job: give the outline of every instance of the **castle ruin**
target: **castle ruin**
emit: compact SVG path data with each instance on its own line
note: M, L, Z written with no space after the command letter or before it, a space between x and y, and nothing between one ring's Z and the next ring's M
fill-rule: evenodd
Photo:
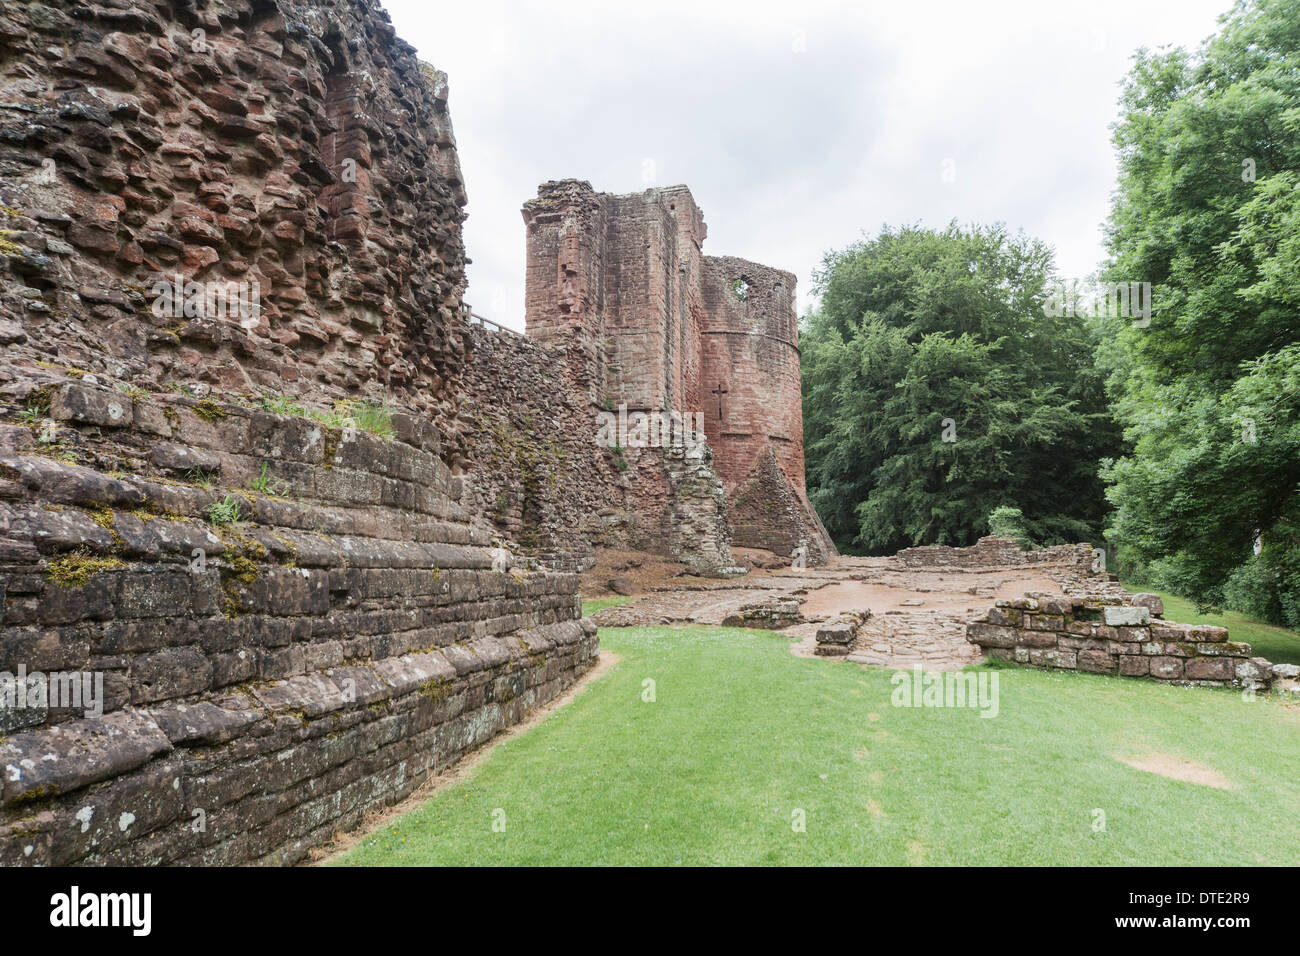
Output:
M591 402L647 414L667 410L702 415L714 467L726 494L732 544L763 548L789 558L802 546L810 563L823 563L835 549L805 495L799 351L793 275L743 259L703 255L707 230L702 211L685 185L625 195L597 194L587 182L567 180L545 183L523 209L527 230L526 331L531 338L576 350L581 357L582 383Z
M657 550L708 571L727 571L733 542L791 554L806 539L811 562L831 550L804 495L793 277L746 262L703 257L704 220L685 188L611 198L574 182L546 186L529 205L528 336L477 329L468 322L462 229L466 200L442 73L418 61L375 0L237 0L172 4L119 0L110 3L6 5L0 12L0 672L0 865L292 863L372 810L395 803L468 751L562 692L596 662L596 627L581 616L577 575L600 545ZM699 456L669 447L606 448L594 441L598 413L621 402L637 410L703 411L707 441Z

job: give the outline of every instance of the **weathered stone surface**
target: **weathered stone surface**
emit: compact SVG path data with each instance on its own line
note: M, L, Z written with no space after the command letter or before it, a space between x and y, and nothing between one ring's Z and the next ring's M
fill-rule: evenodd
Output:
M3 802L6 807L70 792L139 767L154 757L172 750L170 740L148 716L134 712L121 712L94 719L78 720L44 729L13 734L0 743L0 765L3 769Z
M1150 593L1138 593L1131 596L1132 604L1139 607L1144 607L1148 609L1152 617L1162 617L1164 613L1163 599L1159 595Z
M1103 609L1103 619L1105 624L1111 626L1121 626L1144 625L1149 624L1151 617L1151 611L1146 606L1108 606Z
M125 395L102 389L70 384L65 384L54 391L50 406L50 416L56 420L113 427L123 427L131 424L133 413L132 403Z
M1272 664L1252 657L1250 645L1229 640L1224 628L1159 621L1147 627L1138 623L1149 618L1151 601L1135 607L1120 602L1131 599L1121 588L1117 594L1075 594L1064 600L1051 595L1032 593L1019 600L999 599L983 618L966 625L967 640L991 654L1037 666L1183 682L1267 684L1274 676Z
M816 644L815 653L820 656L845 656L850 654L858 637L862 623L871 617L870 610L860 610L856 612L841 614L829 621L819 625L816 630L815 637Z
M774 629L782 629L799 623L801 619L798 600L777 599L750 604L743 607L722 621L722 625L728 627Z
M1150 671L1152 676L1166 680L1177 680L1183 678L1185 664L1182 658L1166 656L1155 656L1150 658Z
M1015 646L1020 632L1014 628L977 622L969 625L968 630L968 638L971 642L986 647L998 647L1007 648Z

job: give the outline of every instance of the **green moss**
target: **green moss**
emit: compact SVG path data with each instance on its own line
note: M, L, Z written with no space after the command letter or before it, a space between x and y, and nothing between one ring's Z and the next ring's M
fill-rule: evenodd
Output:
M228 529L223 533L222 538L225 545L222 556L229 563L237 578L246 584L250 584L260 576L260 565L268 559L267 549L259 541L233 529Z
M447 681L439 679L433 679L420 686L418 692L421 697L436 705L446 699L450 691L450 685Z
M103 571L125 567L125 563L117 558L93 556L85 552L74 552L49 563L44 571L45 576L55 584L61 587L80 587L86 584L90 577Z
M329 469L333 467L337 455L342 433L341 430L325 426L323 440L323 458L322 467Z
M281 562L284 567L291 568L297 568L298 550L291 540L284 536L275 532L269 532L272 536L283 545L288 553L288 557Z
M73 378L78 379L84 378L86 375L93 374L90 370L83 369L76 367L46 361L38 360L37 364L45 368L57 370L62 372Z
M104 505L87 509L93 522L99 527L109 532L112 538L115 550L119 550L125 545L125 541L118 532L115 526L115 515L112 509Z
M60 793L58 789L55 785L41 785L30 790L13 800L15 805L19 805L37 801L56 796Z
M251 559L241 555L230 560L230 568L234 578L247 585L251 585L260 577L261 571L260 565Z
M210 399L205 399L196 404L193 409L194 413L200 418L209 423L214 423L219 420L227 418L228 414L221 405Z
M222 588L224 600L224 608L225 616L229 619L233 619L239 616L239 602L238 593L235 587L233 580L222 581Z

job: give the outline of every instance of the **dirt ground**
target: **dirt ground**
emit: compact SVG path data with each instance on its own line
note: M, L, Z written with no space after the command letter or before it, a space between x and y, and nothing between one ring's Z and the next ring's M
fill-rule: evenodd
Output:
M580 591L586 599L623 594L639 595L654 587L664 585L676 579L699 579L698 572L686 565L668 558L637 551L608 549L597 549L595 566L580 575ZM788 560L768 551L757 549L733 549L732 554L738 565L749 569L748 577L760 577L788 565ZM610 583L622 578L619 589L612 588Z

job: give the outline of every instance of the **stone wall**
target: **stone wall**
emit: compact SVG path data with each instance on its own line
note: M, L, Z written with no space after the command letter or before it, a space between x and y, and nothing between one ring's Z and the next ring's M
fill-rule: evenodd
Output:
M978 645L990 657L1041 667L1155 679L1174 683L1216 686L1249 685L1266 688L1274 678L1272 663L1252 655L1250 644L1230 641L1226 628L1200 625L1187 625L1163 620L1163 604L1156 595L1135 595L1124 597L1066 597L1032 593L1019 600L999 600L983 619L967 625L967 640Z
M458 501L461 482L440 462L438 432L426 418L398 413L391 440L236 405L171 396L137 397L82 384L64 384L52 396L50 421L0 427L0 672L83 672L103 676L103 716L35 705L1 709L0 860L30 863L187 863L292 862L369 809L394 802L466 751L561 691L594 662L595 628L580 619L574 575L496 571ZM240 520L217 522L212 506L233 500Z
M461 462L466 441L458 393L469 355L464 313L463 187L447 110L447 78L417 59L373 0L235 0L181 3L8 4L0 13L0 779L0 863L291 863L371 809L387 805L578 678L597 655L594 627L580 619L576 575L494 567L489 538ZM49 700L41 674L103 686L94 707ZM212 296L234 282L253 294L236 309Z
M665 410L702 414L718 477L732 503L743 497L782 514L782 520L762 526L753 514L733 524L733 541L739 545L768 548L788 557L804 542L813 563L822 563L836 551L805 495L800 372L793 275L745 260L702 256L707 229L702 212L684 185L625 195L597 194L587 182L566 180L545 183L524 207L527 236L526 328L530 338L573 351L579 358L570 364L583 376L574 385L595 404L646 412Z
M7 278L0 290L0 391L13 395L38 361L52 361L144 387L193 382L228 394L265 388L327 401L362 393L393 398L445 420L453 401L444 384L462 362L461 297L465 284L461 228L466 200L448 112L446 76L418 60L373 0L234 0L214 4L121 3L7 4L0 13L0 246ZM155 283L177 277L196 283L256 282L261 306L246 322L226 315L157 314Z
M455 432L447 438L446 453L453 474L464 475L466 508L484 537L553 568L584 571L594 563L594 546L647 551L673 557L711 574L732 567L727 506L706 442L695 458L668 447L605 447L597 442L597 416L606 409L590 401L585 385L586 353L565 336L529 337L472 328L466 332L467 359L456 380L460 398Z
M1024 550L1014 538L985 536L969 547L954 547L943 545L920 546L901 550L894 557L908 567L949 567L975 569L987 567L1037 565L1065 565L1086 577L1092 575L1096 556L1090 544L1057 545Z

